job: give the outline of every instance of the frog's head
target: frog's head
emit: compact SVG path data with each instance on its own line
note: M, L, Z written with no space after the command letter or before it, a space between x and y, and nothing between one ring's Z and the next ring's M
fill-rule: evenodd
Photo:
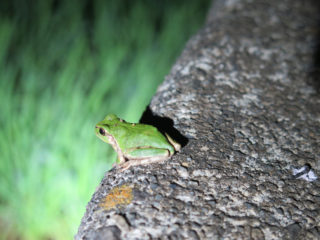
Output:
M108 114L104 119L102 122L104 122L108 123L109 122L120 121L120 119L114 114Z
M103 122L105 121L102 121L98 123L95 127L95 132L97 136L98 137L103 141L110 144L109 140L110 132L109 134L110 125L105 123Z
M103 141L109 144L113 144L110 141L112 137L112 135L110 132L111 127L122 121L120 118L119 118L114 114L108 114L104 119L104 120L98 123L95 127L95 132L98 137Z

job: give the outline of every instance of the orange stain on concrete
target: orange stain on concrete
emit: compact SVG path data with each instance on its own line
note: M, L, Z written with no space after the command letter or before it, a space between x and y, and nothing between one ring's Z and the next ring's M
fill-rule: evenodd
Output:
M116 207L121 206L127 205L131 202L133 198L132 187L131 187L127 185L124 185L120 186L114 187L104 199L102 203L100 203L100 206L108 210L109 210Z

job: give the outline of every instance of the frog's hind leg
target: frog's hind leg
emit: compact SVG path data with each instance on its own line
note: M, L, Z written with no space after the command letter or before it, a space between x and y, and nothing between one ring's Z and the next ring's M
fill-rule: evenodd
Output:
M177 152L181 150L181 145L173 139L166 133L165 134L165 135L170 144L174 147L175 151L177 151Z
M120 164L116 167L120 168L121 173L122 172L128 169L133 166L143 165L147 165L153 163L159 163L163 162L169 158L166 156L160 156L155 158L149 159L130 160L121 164Z
M127 161L118 165L119 168L121 168L121 171L128 169L132 166L143 165L151 164L152 163L161 162L169 158L170 157L170 153L168 149L164 149L144 148L139 148L141 149L136 149L130 152L130 159Z

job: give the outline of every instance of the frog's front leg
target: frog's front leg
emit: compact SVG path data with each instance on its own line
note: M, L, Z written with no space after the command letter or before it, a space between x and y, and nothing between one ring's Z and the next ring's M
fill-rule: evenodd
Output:
M141 148L135 149L131 151L126 155L127 161L118 165L119 169L120 167L122 171L129 169L132 166L142 165L146 165L152 163L160 162L165 160L169 158L171 155L169 150L168 149L154 148L149 148L145 147L147 148Z
M112 168L117 167L117 166L122 164L126 162L126 160L122 153L118 153L118 162L116 162L112 164Z

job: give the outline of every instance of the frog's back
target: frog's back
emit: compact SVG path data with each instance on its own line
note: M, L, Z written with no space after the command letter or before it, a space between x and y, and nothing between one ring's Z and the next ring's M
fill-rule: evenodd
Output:
M143 124L138 124L124 123L123 125L122 123L123 131L123 136L121 137L121 141L118 143L124 147L128 148L145 147L149 147L147 146L158 148L163 148L167 149L171 152L175 150L174 149L168 141L166 137L156 128L154 126Z

